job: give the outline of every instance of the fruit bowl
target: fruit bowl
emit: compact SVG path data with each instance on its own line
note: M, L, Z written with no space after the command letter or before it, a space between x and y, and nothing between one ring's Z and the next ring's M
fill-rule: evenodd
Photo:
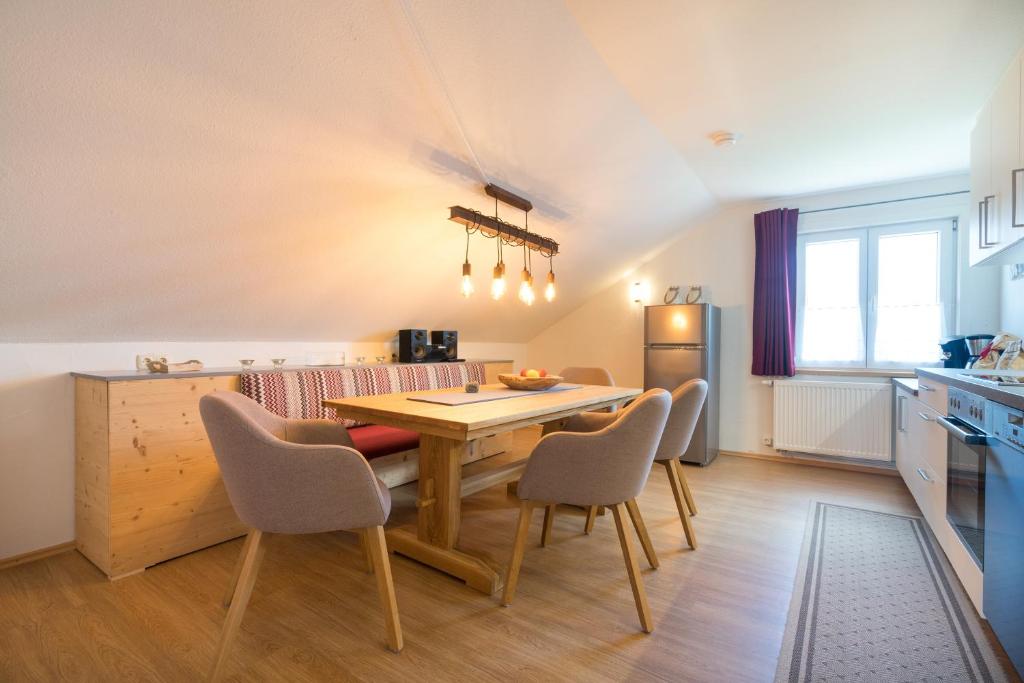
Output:
M508 387L515 390L540 391L548 389L564 381L562 377L550 375L542 377L526 377L516 374L509 374L503 373L498 375L498 379Z

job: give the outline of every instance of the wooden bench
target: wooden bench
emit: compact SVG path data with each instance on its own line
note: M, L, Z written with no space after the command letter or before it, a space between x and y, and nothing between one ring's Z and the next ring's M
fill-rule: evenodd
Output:
M135 372L75 373L75 445L76 547L112 580L138 572L157 563L243 535L246 531L234 512L220 478L219 470L199 415L198 402L203 395L215 391L240 391L242 375L236 370L226 369L158 376ZM418 450L410 449L374 458L370 463L379 477L392 487L418 478ZM485 441L475 452L468 453L464 461L471 462L505 450L509 435ZM495 382L498 373L511 371L511 361L483 362L486 382ZM495 476L488 471L463 483L469 493L482 489Z

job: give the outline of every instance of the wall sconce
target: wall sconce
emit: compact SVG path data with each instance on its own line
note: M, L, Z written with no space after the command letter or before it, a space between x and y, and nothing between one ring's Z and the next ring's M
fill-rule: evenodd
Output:
M644 305L648 303L650 295L650 286L648 282L644 281L636 281L630 287L630 298L633 303Z

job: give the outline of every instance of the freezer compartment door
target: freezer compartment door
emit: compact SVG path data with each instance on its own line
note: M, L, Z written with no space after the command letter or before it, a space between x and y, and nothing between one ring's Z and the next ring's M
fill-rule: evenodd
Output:
M708 343L707 332L708 328L707 319L710 307L705 304L684 305L649 306L645 308L645 344L649 346L654 345L703 345Z

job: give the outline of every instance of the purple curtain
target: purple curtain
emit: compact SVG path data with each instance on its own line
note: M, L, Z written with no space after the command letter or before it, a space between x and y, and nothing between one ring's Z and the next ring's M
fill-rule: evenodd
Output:
M754 288L753 333L753 351L752 374L771 376L793 376L795 371L796 262L798 209L778 209L755 214L754 226L756 246Z

